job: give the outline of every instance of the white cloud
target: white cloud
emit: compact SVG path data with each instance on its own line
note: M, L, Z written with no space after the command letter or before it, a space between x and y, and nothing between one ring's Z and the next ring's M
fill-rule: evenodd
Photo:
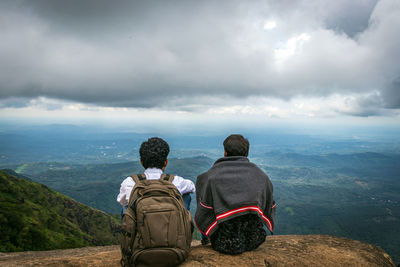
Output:
M277 27L277 25L276 21L266 21L264 25L264 29L267 30L271 30Z
M153 109L141 108L108 107L61 100L51 99L43 97L32 99L22 105L16 105L12 107L4 107L0 113L0 118L25 117L36 117L66 119L81 118L86 119L95 118L99 119L106 118L121 122L128 121L132 118L146 120L158 121L182 119L189 120L192 116L200 118L217 119L229 116L246 119L251 117L278 118L285 119L296 118L300 119L311 118L317 118L321 119L348 116L358 116L362 117L375 116L387 116L395 118L399 116L398 112L383 108L378 108L383 100L378 91L364 94L353 94L347 95L335 94L328 97L296 97L288 101L275 98L257 97L251 97L239 99L227 96L210 98L205 96L199 99L196 105L182 105L178 103L187 102L187 98L175 99L175 104L169 107L161 106Z
M101 115L107 105L109 114L128 114L133 110L148 109L150 114L157 109L172 110L175 115L197 112L201 114L236 114L285 118L293 116L326 117L344 114L353 116L390 115L400 107L399 86L400 68L400 5L398 0L312 1L255 1L250 4L242 1L185 1L178 5L169 5L162 1L155 5L148 2L130 1L117 4L106 1L96 1L96 9L91 1L22 1L1 1L0 6L0 30L2 38L0 45L0 85L1 113L17 112L16 106L46 111L83 112L88 116L98 111ZM69 110L65 102L55 103L48 99L63 99L72 103ZM130 112L124 113L124 106ZM376 96L379 101L371 101Z
M275 57L275 61L278 66L278 68L281 68L284 63L292 56L297 52L301 52L301 49L304 43L308 41L310 39L310 35L306 33L303 33L297 36L293 37L292 37L288 40L286 42L283 46L274 50Z

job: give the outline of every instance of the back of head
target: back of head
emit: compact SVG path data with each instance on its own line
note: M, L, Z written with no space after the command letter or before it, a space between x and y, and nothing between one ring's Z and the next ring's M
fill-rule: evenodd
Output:
M241 135L237 134L232 134L225 139L223 143L225 152L226 152L226 156L243 156L247 157L248 156L249 148L249 141Z
M157 168L162 169L169 153L169 146L167 142L160 138L156 137L153 137L142 143L139 151L140 155L140 159L142 164L144 168Z

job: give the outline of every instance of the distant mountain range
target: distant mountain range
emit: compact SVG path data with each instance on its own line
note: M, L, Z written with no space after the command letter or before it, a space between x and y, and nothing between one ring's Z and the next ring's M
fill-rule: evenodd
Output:
M274 197L277 202L276 235L301 234L325 234L345 237L370 243L381 247L387 251L396 261L400 261L398 250L400 246L400 198L398 193L400 189L400 155L375 153L331 154L305 155L296 153L253 151L250 159L263 169L269 176L274 186ZM121 182L130 174L144 172L143 168L138 161L104 164L81 164L41 162L9 166L33 180L44 184L85 204L112 214L118 214L121 208L116 199ZM194 181L198 175L211 167L215 159L201 156L188 158L171 158L165 173L176 174ZM191 212L195 212L196 202L193 194Z
M11 251L40 250L47 250L98 245L118 244L117 236L119 227L117 218L113 218L103 212L82 204L72 199L53 190L42 184L30 181L20 177L11 170L1 170L0 176L0 251L4 252Z

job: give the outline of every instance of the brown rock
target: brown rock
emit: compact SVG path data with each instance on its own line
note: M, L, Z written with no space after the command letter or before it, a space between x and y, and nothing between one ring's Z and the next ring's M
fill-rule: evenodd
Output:
M0 253L0 266L14 267L21 266L75 266L120 266L119 262L121 255L119 246L100 246L96 247L90 247L71 249L60 250L42 251L14 252L16 253Z
M395 266L390 256L381 249L372 245L344 238L319 235L288 235L286 236L268 236L265 243L257 249L253 251L234 256L221 254L211 249L211 246L200 246L198 240L194 242L191 253L187 261L181 267L226 266L232 267L237 266L275 266ZM0 253L0 266L119 266L120 254L119 246L107 246L105 247L91 247L75 249L34 252Z
M268 236L265 243L255 250L234 256L221 254L212 250L210 246L194 246L188 260L181 267L196 266L228 266L232 267L237 266L336 266L395 266L390 256L381 249L372 245L349 239L323 235L290 235L284 236Z

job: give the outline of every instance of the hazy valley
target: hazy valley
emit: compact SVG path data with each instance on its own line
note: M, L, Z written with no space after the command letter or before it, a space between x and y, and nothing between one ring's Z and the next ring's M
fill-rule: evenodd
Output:
M275 197L278 204L275 234L326 234L345 237L367 242L382 247L398 262L400 258L398 247L400 247L400 198L397 194L400 190L400 156L397 143L382 139L378 141L374 140L342 139L329 140L315 137L290 135L280 136L258 134L249 137L251 143L250 160L258 164L270 177L274 185ZM120 207L116 200L121 181L132 173L142 173L143 169L138 162L138 148L141 142L151 135L125 133L118 135L107 133L94 134L89 132L86 136L81 131L60 129L58 135L49 130L48 136L33 132L17 135L9 134L0 142L1 154L0 167L11 169L33 181L41 183L82 203L111 214L119 214ZM194 181L199 174L207 170L222 153L222 136L206 137L178 137L167 138L171 146L171 156L166 172L179 175ZM193 194L192 212L195 212L195 198Z

